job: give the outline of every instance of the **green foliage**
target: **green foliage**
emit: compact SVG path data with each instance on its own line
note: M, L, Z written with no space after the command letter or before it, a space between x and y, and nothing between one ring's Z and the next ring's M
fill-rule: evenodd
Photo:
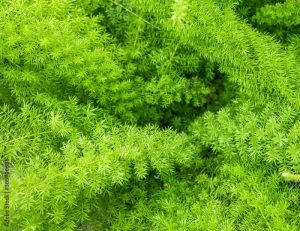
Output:
M255 105L246 102L242 103L237 101L229 108L223 109L216 115L209 113L199 120L191 127L191 131L205 145L209 145L215 151L222 152L225 164L220 169L220 176L222 176L222 186L217 187L222 197L229 198L230 214L236 213L236 219L240 219L241 223L238 225L245 225L246 230L250 227L255 227L260 230L268 229L273 230L298 230L299 224L295 217L299 210L298 198L299 192L299 187L287 184L281 178L281 174L286 175L286 171L291 171L299 172L299 141L298 132L299 128L298 115L290 106L285 105L281 106L270 103L266 105ZM254 220L249 220L252 216Z
M185 43L183 35L175 28L180 27L184 20L187 2L183 1L173 2L174 1L163 2L153 1L137 1L134 3L131 1L95 1L91 10L89 3L86 6L86 11L93 15L104 15L103 25L116 41L124 49L124 56L121 62L126 66L127 74L140 80L140 84L141 92L138 96L142 106L139 105L135 107L135 116L138 116L138 123L143 124L150 122L158 122L161 126L171 125L181 130L187 125L189 121L178 123L187 119L184 111L188 110L195 114L191 119L200 113L203 107L215 99L218 91L222 84L214 84L222 75L218 70L218 65L200 56L195 47ZM178 115L174 120L168 117L169 113ZM81 1L82 5L86 1ZM179 108L185 108L183 111Z
M41 108L37 109L28 104L22 105L21 112L17 114L5 107L1 115L1 125L4 133L1 137L1 151L2 155L8 156L13 167L11 171L10 187L14 189L11 194L11 217L13 221L12 229L21 227L28 230L33 227L44 230L55 230L59 227L69 230L76 228L76 222L85 220L89 211L90 203L98 193L103 194L107 192L116 185L126 185L130 179L140 180L146 178L150 171L155 171L156 176L163 178L172 173L177 166L189 166L193 159L194 148L186 135L177 134L171 130L158 131L156 127L150 126L140 129L126 125L121 126L112 121L96 109L89 107L81 107L73 101L58 104L55 111L48 108ZM0 203L3 203L3 196ZM3 214L0 215L3 221Z
M296 26L300 24L299 13L299 8L296 6L299 6L300 2L297 0L289 0L282 4L271 5L267 5L259 10L256 15L257 19L260 23L264 23L270 26L273 25L280 25L288 27Z
M288 42L290 37L294 34L299 34L299 6L300 2L297 0L289 0L285 1L279 0L268 0L266 1L245 1L238 6L237 12L246 18L250 23L261 31L265 31L274 35L278 39L284 42Z
M9 186L10 190L10 227L5 227L5 211L0 209L0 229L15 230L228 230L299 230L300 123L299 64L300 60L299 13L300 5L298 0L283 1L183 0L112 1L93 0L2 0L0 6L0 167L7 158L10 164ZM0 196L0 205L4 205L6 197ZM0 178L2 183L6 175L1 171ZM5 194L5 188L0 187L0 195Z

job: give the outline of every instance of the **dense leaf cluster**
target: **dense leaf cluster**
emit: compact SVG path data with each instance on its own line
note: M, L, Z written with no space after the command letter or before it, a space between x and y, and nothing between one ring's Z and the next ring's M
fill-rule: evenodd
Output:
M15 0L1 0L0 8L0 168L9 160L9 228L5 210L0 210L0 230L252 230L299 230L300 117L300 73L299 0L276 1L210 0L195 1L181 0ZM5 188L0 186L0 205L6 204ZM6 174L1 170L0 178L3 183Z

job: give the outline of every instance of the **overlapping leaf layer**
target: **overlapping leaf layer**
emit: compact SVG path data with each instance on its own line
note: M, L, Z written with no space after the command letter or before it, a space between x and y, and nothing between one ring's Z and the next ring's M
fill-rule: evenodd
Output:
M108 0L1 0L0 5L0 146L1 170L0 202L2 207L9 202L9 208L0 211L0 229L15 230L248 230L299 230L300 122L300 73L299 0L276 1L210 0ZM8 190L4 185L5 180L9 187L9 198L3 196Z

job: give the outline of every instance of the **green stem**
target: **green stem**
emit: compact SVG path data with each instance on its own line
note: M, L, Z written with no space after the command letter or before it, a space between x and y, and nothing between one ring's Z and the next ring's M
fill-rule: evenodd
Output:
M9 141L0 143L0 145L6 145L12 142L14 142L21 139L28 138L34 136L42 135L52 133L52 131L45 131L47 132L42 132L28 135L14 139L13 139Z
M180 43L180 40L179 40L174 49L171 55L169 60L168 61L166 69L170 69L169 68L171 65L173 59L176 53Z
M114 4L119 6L128 12L135 16L139 18L149 25L150 25L155 28L160 29L160 28L154 25L148 21L144 19L144 18L137 14L132 11L126 7L119 3L115 1L113 1Z

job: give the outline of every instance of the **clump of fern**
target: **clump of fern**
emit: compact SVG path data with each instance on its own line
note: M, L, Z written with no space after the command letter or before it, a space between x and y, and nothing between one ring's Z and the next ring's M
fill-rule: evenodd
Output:
M54 0L32 1L4 1L0 3L0 56L0 145L1 167L7 159L10 165L10 229L39 230L241 230L299 230L299 151L299 66L298 1L272 4L276 1L258 1L210 0L196 1L179 0L157 1L84 1ZM0 210L0 226L4 227L5 211ZM0 197L0 203L5 204L5 197ZM0 195L4 195L4 188L0 188Z

